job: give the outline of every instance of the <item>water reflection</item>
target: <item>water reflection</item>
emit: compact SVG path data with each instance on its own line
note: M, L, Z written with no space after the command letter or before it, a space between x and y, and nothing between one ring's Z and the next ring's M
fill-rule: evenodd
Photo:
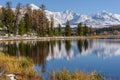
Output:
M117 62L113 62L115 61L113 60L117 55L119 58L120 52L120 39L93 39L87 40L87 39L85 40L76 40L71 41L67 40L49 41L29 41L19 42L21 41L13 42L0 42L0 50L7 54L14 56L18 56L16 57L23 56L28 57L32 59L33 59L36 69L38 68L40 72L44 73L45 72L53 70L54 68L58 68L59 70L60 66L52 66L52 68L48 65L63 64L61 67L63 68L67 67L69 69L73 69L73 68L77 69L75 70L84 68L85 70L85 66L84 66L81 68L81 66L85 64L84 61L89 60L89 59L95 61L99 61L97 62L91 62L91 64L99 65L99 66L93 67L93 69L91 67L89 62L86 62L86 64L88 67L86 67L86 70L91 70L96 69L95 70L99 69L100 65L105 66L103 65L104 61L99 62L102 58L102 60L112 58L109 60L114 61L112 62L117 64L113 64L116 66L120 65L118 61ZM80 63L76 63L78 62L73 60L79 60L79 59L83 60L83 63L79 67ZM70 68L69 65L70 65L77 66L72 68L72 66ZM115 69L119 70L118 67ZM84 57L88 59L83 59ZM64 61L62 63L62 60L66 60ZM65 61L68 61L66 64ZM107 63L109 63L108 61ZM112 69L114 69L113 67ZM103 70L105 70L104 68Z
M80 53L81 55L82 51L83 45L83 42L84 41L80 40L77 42L77 46Z
M113 55L113 56L118 55L120 55L120 47L119 42L120 42L119 38L118 40L99 40L101 39L97 40L93 40L91 39L89 40L85 40L71 41L67 40L63 41L34 41L18 42L0 42L0 50L7 54L8 53L10 55L20 57L18 56L23 56L32 58L35 64L39 64L40 65L46 62L46 60L48 60L64 58L68 59L73 58L76 56L92 54L99 56L103 58L109 57Z
M42 65L42 70L41 68L42 72L44 72L46 67L45 68L46 64L46 59L49 53L49 45L50 43L45 41L43 42L6 42L0 43L1 47L0 45L1 52L2 51L7 54L8 53L10 55L20 57L18 56L23 56L28 57L32 59L33 59L35 65Z
M68 42L66 39L65 44L65 48L68 56L69 56L71 48L71 44L69 40Z

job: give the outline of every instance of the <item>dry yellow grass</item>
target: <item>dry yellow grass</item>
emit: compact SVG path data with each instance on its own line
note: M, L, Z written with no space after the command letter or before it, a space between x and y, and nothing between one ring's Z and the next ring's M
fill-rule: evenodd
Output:
M16 57L3 54L5 53L0 52L0 75L9 74L13 74L17 75L15 76L17 79L18 80L27 80L29 77L30 79L29 80L42 80L42 77L39 77L35 75L34 65L32 60L28 58L24 57L18 57L20 58ZM0 80L1 80L2 77L2 80L9 80L9 78L4 76L1 76Z
M34 65L31 59L24 57L18 57L20 58L16 57L3 54L5 53L0 52L0 74L15 74L17 79L18 80L28 80L28 76L29 76L29 80L42 80L42 77L39 77L35 75L35 72L33 67ZM80 71L72 72L67 71L69 70L64 70L62 71L55 71L50 74L50 80L104 80L104 78L102 75L95 73L97 72L88 73L84 73ZM3 77L4 79L1 80L9 80L9 78Z
M8 56L10 55L5 55L4 53L0 52L0 67L4 69L1 71L5 73L9 74L7 73L18 74L23 74L30 75L34 75L35 73L33 66L33 64L32 60L28 59L30 58L21 57L17 58L19 57Z
M61 71L55 71L50 74L50 80L104 80L104 76L101 75L95 72L89 73L84 73L80 71L72 72L66 71L68 70L65 70Z

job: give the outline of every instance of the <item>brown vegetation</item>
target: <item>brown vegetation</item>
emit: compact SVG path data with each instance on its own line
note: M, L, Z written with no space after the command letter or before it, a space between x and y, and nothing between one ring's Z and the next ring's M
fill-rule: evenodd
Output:
M59 72L55 71L50 74L50 80L104 80L104 77L101 75L95 72L89 73L83 73L79 71L73 72L73 73L66 70L62 70L64 71L57 71Z
M42 80L42 78L41 77L37 77L35 74L35 72L33 66L33 61L31 59L24 57L19 57L19 58L7 55L5 55L5 54L0 52L0 75L4 78L2 79L9 80L9 78L4 76L6 75L4 74L14 74L17 80L19 79L20 80L27 80L29 77L29 80Z

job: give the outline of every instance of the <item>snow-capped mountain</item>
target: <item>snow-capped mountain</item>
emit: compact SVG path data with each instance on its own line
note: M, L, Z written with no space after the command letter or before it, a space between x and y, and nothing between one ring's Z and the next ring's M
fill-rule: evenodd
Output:
M94 15L87 15L75 13L74 12L70 10L65 10L67 11L59 12L54 12L46 11L46 12L47 15L49 19L51 14L52 15L53 15L55 20L55 24L57 27L58 24L65 25L66 21L69 20L71 25L74 26L75 26L79 23L81 22L81 23L89 25L87 26L98 27L107 27L111 25L120 25L120 14L113 14L106 11L103 11Z
M102 11L101 13L98 13L91 18L94 20L95 20L95 25L102 25L106 26L109 25L107 26L112 25L119 25L120 23L120 14L113 14L106 11Z
M70 10L68 10L61 12L54 12L47 10L45 10L47 16L50 21L50 17L53 16L54 18L55 23L55 27L57 27L59 23L60 24L63 26L65 26L65 25L68 19L72 27L77 26L77 24L81 22L81 23L86 24L89 26L101 28L102 27L107 27L111 25L120 25L120 14L116 14L110 13L106 11L103 11L93 15L86 15L78 13L76 13ZM34 4L33 4L28 5L30 6L32 10L37 9L39 9L39 7Z
M34 4L30 4L29 6L30 6L32 10L37 9L39 9L39 7Z
M111 25L120 25L120 14L116 14L110 13L106 11L103 11L98 13L94 15L87 15L76 13L70 10L66 10L62 12L52 12L48 10L45 11L48 18L50 21L50 16L53 16L55 21L55 27L57 27L59 23L60 24L63 26L66 24L67 20L69 20L72 27L77 26L77 24L81 22L81 23L86 24L89 26L96 27L107 27ZM35 6L37 5L31 4L30 5L32 9L39 9L39 7Z
M46 10L47 17L50 19L50 15L53 15L55 20L55 25L56 27L59 23L60 24L64 26L67 20L69 20L71 25L74 26L75 26L79 23L82 22L80 23L87 24L88 26L97 27L107 27L111 25L120 25L120 14L116 14L110 13L106 11L103 11L98 13L94 15L87 15L76 13L72 12L74 11L68 10L61 12L53 12Z

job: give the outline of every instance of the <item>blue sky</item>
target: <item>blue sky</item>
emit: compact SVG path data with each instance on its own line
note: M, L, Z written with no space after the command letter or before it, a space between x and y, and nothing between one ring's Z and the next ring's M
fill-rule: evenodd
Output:
M78 13L88 14L92 14L103 11L104 10L108 11L109 12L116 13L120 13L120 0L8 0L12 2L12 6L15 7L18 2L21 2L22 4L33 3L37 5L38 6L43 3L45 4L48 10L55 11L60 11L71 10ZM6 1L9 1L7 0L0 0L0 5L5 5Z

